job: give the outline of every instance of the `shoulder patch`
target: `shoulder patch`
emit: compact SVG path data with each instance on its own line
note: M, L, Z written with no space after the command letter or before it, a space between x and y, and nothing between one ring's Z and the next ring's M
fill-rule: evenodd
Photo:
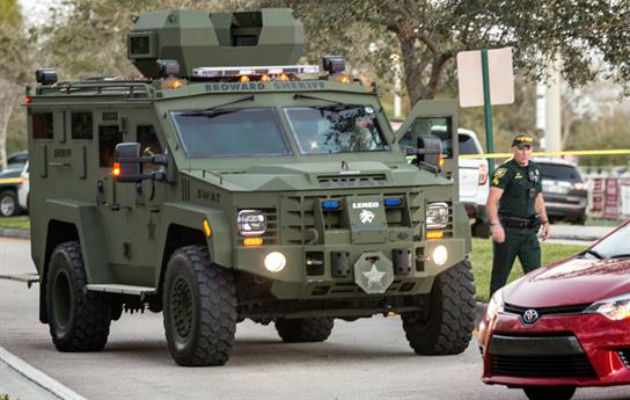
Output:
M494 178L500 179L501 178L507 173L507 169L503 167L496 169L494 173Z

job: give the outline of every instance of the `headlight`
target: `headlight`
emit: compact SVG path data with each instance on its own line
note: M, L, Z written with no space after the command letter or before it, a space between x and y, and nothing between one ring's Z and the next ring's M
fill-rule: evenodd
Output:
M448 204L441 202L439 203L431 203L427 205L426 212L426 224L428 229L445 228L448 223Z
M606 317L611 320L616 321L627 319L630 319L630 294L624 294L624 295L602 300L594 303L583 312L588 313L598 313Z
M264 262L265 268L271 272L278 272L284 269L286 265L286 257L282 253L278 252L272 252L265 257Z
M440 265L440 266L445 264L448 258L448 252L445 246L441 245L439 245L433 250L432 257L435 264Z
M265 216L261 211L255 210L242 210L238 212L237 219L237 228L239 235L246 237L256 236L260 236L264 234L266 230L266 220Z
M489 321L493 319L497 314L503 311L504 306L504 302L502 294L502 289L496 291L489 301L488 306L486 311L486 315Z

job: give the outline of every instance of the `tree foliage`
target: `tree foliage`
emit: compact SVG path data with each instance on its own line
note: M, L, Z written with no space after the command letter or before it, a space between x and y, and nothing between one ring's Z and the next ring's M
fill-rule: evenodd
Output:
M368 34L363 37L380 41L379 60L388 60L387 53L401 54L406 74L406 85L411 101L434 98L443 88L454 80L453 68L457 51L513 46L515 66L520 72L538 77L545 76L544 66L558 56L564 60L562 76L573 85L579 85L599 75L610 77L625 84L630 80L630 31L627 24L630 19L630 0L523 0L519 1L499 0L412 0L390 1L366 0L326 1L310 2L298 0L260 0L262 5L286 5L294 8L307 25L310 40L309 49L343 49L355 59L362 60L370 59L369 46L357 47L357 42L351 40L360 24ZM591 59L599 54L606 63L600 70L592 70Z
M27 80L31 40L25 31L21 12L16 0L5 0L0 3L0 85L1 89L0 94L0 170L6 167L7 153L6 149L7 131L10 119L19 97L23 85Z

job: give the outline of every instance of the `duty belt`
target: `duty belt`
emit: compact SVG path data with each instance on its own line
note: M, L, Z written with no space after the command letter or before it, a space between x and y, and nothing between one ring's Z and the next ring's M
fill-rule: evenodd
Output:
M513 228L526 229L531 229L536 230L541 226L541 221L539 216L535 215L529 218L523 218L503 216L500 215L499 218L502 224L507 227Z

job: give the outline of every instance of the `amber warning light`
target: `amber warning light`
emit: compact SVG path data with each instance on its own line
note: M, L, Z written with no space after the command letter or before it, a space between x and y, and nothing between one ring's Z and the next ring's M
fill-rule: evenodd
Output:
M112 171L112 175L115 177L119 177L121 172L120 165L120 163L118 162L114 162Z

